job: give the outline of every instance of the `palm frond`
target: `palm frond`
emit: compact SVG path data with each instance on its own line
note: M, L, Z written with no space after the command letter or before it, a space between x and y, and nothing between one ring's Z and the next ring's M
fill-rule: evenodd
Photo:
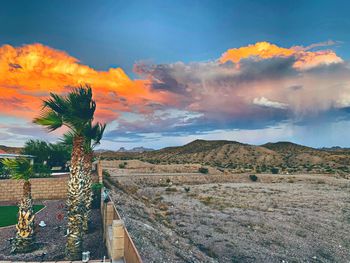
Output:
M67 102L70 106L66 114L64 114L64 118L65 122L70 123L72 127L74 127L78 132L82 132L86 125L93 120L95 109L96 111L96 104L92 97L92 90L90 86L86 85L87 86L81 86L72 90L67 96Z
M101 143L100 142L103 136L106 126L106 124L103 124L97 123L98 128L96 134L95 138L93 139L94 143L93 142L93 147L94 147Z
M16 179L22 179L28 181L34 174L33 167L30 162L30 160L23 158L20 158L16 159L6 159L2 160L2 163L6 169L10 172L11 176L11 178Z
M83 133L87 143L90 147L90 148L94 148L95 146L99 144L103 136L104 131L106 127L106 124L102 124L100 123L92 124L91 122L87 124L84 129L84 133ZM92 146L91 144L92 141Z
M51 93L50 94L51 97L43 102L44 108L48 108L55 112L59 114L64 114L67 110L69 106L68 102L66 98L57 94Z
M63 120L61 116L55 112L50 110L46 110L48 111L45 111L38 117L33 120L34 123L44 126L50 131L53 131L63 126Z
M71 146L73 145L74 133L70 131L69 131L67 132L66 132L60 140L61 143L67 146Z
M69 93L65 97L57 94L51 93L49 98L43 102L43 113L39 117L34 119L34 123L45 126L51 131L52 131L64 125L70 128L73 133L78 134L82 134L85 127L89 122L92 122L96 108L96 104L92 97L92 90L90 86L86 85L75 88Z

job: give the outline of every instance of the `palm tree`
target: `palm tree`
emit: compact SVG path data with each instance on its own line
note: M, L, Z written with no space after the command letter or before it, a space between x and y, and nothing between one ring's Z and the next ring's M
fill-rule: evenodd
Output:
M86 128L85 133L86 142L85 147L84 170L84 180L85 178L84 187L84 197L85 195L84 204L84 208L85 208L83 220L83 229L86 233L88 230L88 224L90 216L90 212L92 203L92 181L91 174L93 158L93 150L100 142L103 136L104 131L106 127L106 124L97 123L93 126L91 122Z
M84 155L83 174L84 172L83 181L83 205L84 203L83 210L83 229L86 233L88 230L88 225L90 214L91 207L92 203L92 182L91 173L93 158L93 150L100 142L103 136L104 131L107 124L103 124L97 123L93 125L91 121L85 128L83 133L85 138L84 147ZM67 132L69 133L64 134L62 142L67 146L72 145L73 140L74 136L71 132Z
M50 98L44 101L42 112L40 116L34 119L34 123L47 127L49 131L53 131L63 126L68 127L73 136L72 141L71 167L70 172L70 178L68 184L68 196L67 200L68 214L67 239L66 252L68 258L72 260L80 259L82 250L82 228L84 205L83 201L84 197L84 147L85 143L84 132L87 126L93 120L96 104L92 97L92 90L90 86L86 85L75 88L65 96L61 96L50 92Z
M21 158L19 159L4 159L2 162L4 166L10 173L12 179L20 180L24 180L23 189L23 196L19 204L18 219L16 226L16 235L13 241L12 246L12 252L18 252L22 253L31 251L33 249L35 236L34 233L34 218L33 203L31 193L31 184L29 180L34 174L33 167L28 159Z

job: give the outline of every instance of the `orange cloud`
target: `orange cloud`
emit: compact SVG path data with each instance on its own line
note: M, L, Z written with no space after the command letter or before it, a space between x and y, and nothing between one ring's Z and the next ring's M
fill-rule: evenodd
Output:
M299 70L304 70L324 64L328 65L334 63L339 63L344 61L337 56L334 52L330 50L316 51L317 52L307 51L303 50L297 47L287 48L277 47L279 46L266 42L258 42L258 43L244 47L236 48L227 50L220 58L219 61L222 63L229 61L236 63L240 63L240 60L252 57L256 57L262 59L267 59L277 57L289 57L294 56L296 60L293 67Z
M0 102L0 114L12 115L21 117L32 118L38 113L41 106L41 100L48 96L49 92L62 93L68 91L70 87L82 84L91 84L94 90L94 96L97 102L97 116L107 121L115 119L118 115L118 111L146 111L147 104L152 103L158 103L163 104L172 101L170 93L164 91L160 92L151 90L147 80L131 80L121 68L111 68L107 71L98 71L85 65L80 64L78 60L64 52L56 50L40 44L33 44L20 47L14 47L7 45L0 47L0 89L1 93Z

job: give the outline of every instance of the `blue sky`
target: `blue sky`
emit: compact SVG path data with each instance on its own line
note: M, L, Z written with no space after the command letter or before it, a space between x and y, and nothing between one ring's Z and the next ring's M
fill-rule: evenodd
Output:
M335 145L350 146L348 136L343 132L349 125L347 121L348 93L347 86L349 82L346 76L350 54L350 19L348 12L350 5L348 1L146 1L35 1L1 1L0 16L0 45L10 45L14 48L39 43L54 50L61 50L96 71L107 71L111 68L121 68L130 79L151 79L150 89L155 92L170 92L173 97L168 104L162 100L162 105L155 110L132 110L139 105L134 105L126 98L128 110L121 110L119 106L110 105L118 116L109 121L109 129L101 148L133 147L141 145L157 148L185 143L196 138L218 139L222 138L258 144L269 141L288 140L318 147ZM310 68L299 68L300 56L310 57L315 55L297 53L287 56L259 57L259 62L248 57L225 65L233 70L223 80L217 81L218 75L222 76L224 66L215 64L227 50L252 45L258 42L268 42L282 48L291 49L296 46L303 48L303 52L313 52L331 50L335 54L330 62L325 56ZM4 111L0 116L1 123L0 132L1 144L21 145L26 138L36 136L37 130L28 120ZM230 99L224 99L222 111L217 110L220 98L232 97L232 105L241 111L230 109ZM303 94L281 91L297 85L302 86ZM215 81L204 76L198 68L215 76ZM316 103L304 100L303 96L317 96ZM46 139L55 140L59 134L49 135L42 131ZM205 108L196 98L207 99L209 105ZM317 90L313 85L321 85L316 81L323 78L322 87ZM251 84L242 83L241 78L248 78ZM22 129L15 129L13 122L19 123ZM244 69L243 73L237 71L238 65ZM26 83L21 83L19 89L25 89ZM257 87L257 79L262 82L262 87ZM8 86L3 84L0 89L7 90ZM299 106L302 101L307 107ZM147 97L149 105L153 100ZM23 135L23 128L29 133ZM320 44L308 49L312 44ZM193 78L184 73L188 71ZM11 140L7 139L9 135L13 135ZM245 97L241 101L236 97ZM263 74L267 79L257 74Z
M81 61L98 69L106 69L111 66L121 66L130 74L135 61L150 59L156 63L168 63L178 61L188 62L214 59L229 48L243 46L262 41L269 41L280 46L307 45L331 39L348 43L350 39L349 31L350 23L348 12L350 5L349 1L243 1L101 1L55 1L19 1L1 1L0 18L0 44L10 44L16 46L38 42L67 52ZM346 44L337 48L337 53L345 59L349 59L350 49Z

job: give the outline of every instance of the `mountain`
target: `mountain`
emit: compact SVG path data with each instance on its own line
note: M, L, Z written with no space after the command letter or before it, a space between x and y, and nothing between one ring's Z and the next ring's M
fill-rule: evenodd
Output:
M139 159L153 163L201 163L199 164L214 166L225 169L229 169L234 172L250 171L263 172L267 172L274 168L278 168L279 171L292 172L334 173L332 172L346 173L350 172L350 150L341 148L336 150L322 149L317 149L289 142L284 142L268 143L259 146L246 144L234 141L216 140L211 141L203 140L196 140L182 146L164 148L159 150L140 152L121 151L102 154L103 158L128 159Z
M271 143L267 143L260 146L280 153L297 152L313 151L314 149L310 147L305 146L289 142L281 141L282 142Z
M129 150L128 150L123 147L122 147L116 152L120 152L122 153L126 152L135 153L141 153L150 151L154 151L154 149L142 147L135 147Z
M3 145L0 145L0 150L7 153L12 154L20 154L22 150L22 148L18 147L11 147Z

